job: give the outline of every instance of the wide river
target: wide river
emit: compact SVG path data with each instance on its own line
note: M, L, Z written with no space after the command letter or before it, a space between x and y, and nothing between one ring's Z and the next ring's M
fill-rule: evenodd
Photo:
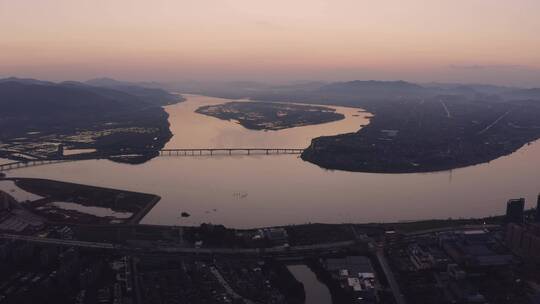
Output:
M325 223L398 221L434 218L463 218L502 214L505 209L505 203L509 198L526 197L528 207L535 205L535 198L540 190L540 142L536 142L509 156L500 158L490 163L451 171L422 174L374 174L324 170L293 155L205 156L158 157L142 165L119 164L106 160L92 160L57 164L9 171L9 176L46 178L156 194L162 196L161 200L141 222L149 224L196 225L205 222L240 228L321 222ZM352 132L369 123L368 113L360 113L357 109L336 107L337 111L346 115L345 119L338 122L273 131L250 131L235 123L195 113L195 109L203 105L224 103L229 100L186 94L187 102L166 107L174 136L166 148L255 147L303 148L308 146L311 139L318 136ZM186 219L179 215L185 211L192 215Z

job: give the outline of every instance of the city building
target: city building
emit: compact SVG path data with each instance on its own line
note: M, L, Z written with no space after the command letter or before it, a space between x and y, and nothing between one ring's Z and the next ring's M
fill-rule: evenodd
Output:
M481 304L486 303L485 297L478 290L467 278L467 273L456 264L449 264L447 267L447 271L439 278L445 291L444 293L449 303L460 303Z
M467 230L444 234L439 237L439 241L444 251L457 263L461 266L467 268L479 268L505 266L510 265L515 262L513 256L503 248L498 248L500 247L489 232L485 230Z
M0 214L3 212L11 210L10 205L14 200L9 194L5 192L0 190Z
M438 248L433 247L426 244L414 243L408 246L407 250L410 261L417 271L421 270L425 270L444 267L449 263L448 259L444 253Z
M537 198L536 212L535 216L535 220L536 222L540 222L540 193Z
M57 156L59 157L63 157L64 155L64 146L63 144L59 144L57 148Z
M264 228L259 230L259 233L262 237L267 239L273 243L277 245L282 245L287 243L288 241L288 236L287 231L283 228Z
M369 259L363 256L350 256L343 258L332 258L325 260L323 266L331 275L332 279L338 281L341 288L352 294L357 301L354 303L370 303L374 302L376 298L375 287L375 272Z
M525 199L523 198L519 198L521 199L512 199L507 202L506 217L506 222L509 223L522 223L523 221L523 214L525 203Z
M512 223L507 225L506 230L506 243L512 252L521 257L533 261L540 261L540 223L522 224L518 224Z

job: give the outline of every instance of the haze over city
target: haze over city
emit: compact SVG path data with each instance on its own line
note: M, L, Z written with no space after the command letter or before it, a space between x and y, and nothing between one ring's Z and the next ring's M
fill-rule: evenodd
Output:
M533 0L504 1L477 0L463 1L426 0L398 1L321 0L271 1L234 0L138 1L74 1L66 0L18 1L0 0L0 75L30 77L51 80L83 80L104 76L130 80L181 81L190 80L213 81L254 80L273 83L300 80L322 80L329 81L359 79L395 80L400 79L415 82L440 82L485 83L528 87L540 85L540 17L540 2Z

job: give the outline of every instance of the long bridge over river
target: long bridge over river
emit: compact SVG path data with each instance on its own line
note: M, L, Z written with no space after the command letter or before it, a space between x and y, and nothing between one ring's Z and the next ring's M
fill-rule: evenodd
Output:
M159 150L159 156L205 156L234 155L273 155L290 154L297 155L301 154L304 150L303 148L251 148L185 148L171 149L173 148ZM97 158L95 156L89 157L85 157L82 154L79 158L73 158L61 157L53 159L40 159L21 161L16 161L4 164L0 164L0 172L2 172L22 168L39 166L64 162L91 159Z
M305 150L302 148L202 148L184 149L164 149L159 151L161 156L184 156L207 155L237 155L241 154L245 155L260 154L264 155L277 154L300 154Z
M75 161L72 159L51 159L43 160L45 159L41 159L39 160L19 161L2 164L0 166L0 172L12 170L22 168L39 166L57 163L72 161Z

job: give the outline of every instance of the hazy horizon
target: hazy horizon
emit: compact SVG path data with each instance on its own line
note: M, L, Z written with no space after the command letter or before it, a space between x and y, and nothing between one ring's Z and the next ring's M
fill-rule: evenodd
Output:
M504 1L472 0L468 1L410 0L405 7L398 1L377 2L354 0L309 0L260 2L244 0L152 1L93 1L43 0L38 2L26 0L0 0L0 24L1 32L0 75L34 78L53 81L90 79L103 76L132 81L237 81L248 80L269 83L281 83L299 80L313 81L378 80L402 80L419 83L437 82L456 83L475 83L532 87L540 87L540 17L540 2L532 0Z

